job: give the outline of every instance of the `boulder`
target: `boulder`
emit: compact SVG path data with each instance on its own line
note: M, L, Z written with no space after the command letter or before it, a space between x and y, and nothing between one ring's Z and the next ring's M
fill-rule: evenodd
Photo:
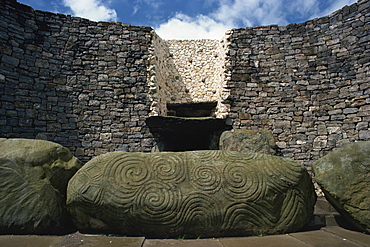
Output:
M276 151L275 152L276 147L275 140L272 132L267 130L262 130L258 131L256 130L238 129L228 131L224 131L220 137L219 148L221 150L231 151L248 152L255 152L268 154L275 155Z
M103 233L112 233L133 236L143 236L153 238L175 238L183 235L190 238L205 237L238 236L285 233L298 230L306 224L312 215L316 197L311 179L305 168L290 159L262 154L214 150L203 151L148 153L137 153L115 152L101 155L91 160L80 169L69 182L67 194L67 208L74 218L77 227L81 232Z
M328 154L315 162L312 166L316 181L320 186L328 201L334 206L337 211L351 223L360 230L370 232L370 146L370 142L358 142L344 146Z
M69 215L66 210L65 203L65 198L68 181L81 166L81 162L73 156L68 149L58 144L47 141L22 139L8 139L0 138L0 234L62 234L71 230L72 226Z

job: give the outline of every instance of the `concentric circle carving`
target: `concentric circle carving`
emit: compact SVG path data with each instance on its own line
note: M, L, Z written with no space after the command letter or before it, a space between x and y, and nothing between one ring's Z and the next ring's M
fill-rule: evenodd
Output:
M184 163L186 160L178 155L168 153L165 155L159 155L155 156L150 160L150 164L149 166L153 169L154 173L154 176L158 179L163 180L168 182L179 183L185 179L186 177L185 169L185 165Z
M190 179L191 183L196 189L210 193L214 193L218 191L220 189L221 185L221 174L219 168L216 166L204 165L200 164L198 165L194 165L191 170L190 173Z
M234 163L224 166L223 173L224 179L223 188L226 195L233 199L242 199L249 200L253 199L258 190L263 189L259 185L259 178L257 174L244 163Z
M157 224L172 225L176 223L177 219L179 204L179 198L181 198L181 192L177 187L170 184L163 182L155 181L151 181L146 184L140 188L135 198L132 198L133 202L133 206L131 209L131 213L136 216L136 221L140 221L145 222L149 224Z
M135 155L137 156L127 154L123 154L116 157L108 162L105 167L106 178L112 186L123 187L129 188L127 187L135 188L142 185L150 180L152 174L150 172L147 165L147 158L145 158L140 155Z

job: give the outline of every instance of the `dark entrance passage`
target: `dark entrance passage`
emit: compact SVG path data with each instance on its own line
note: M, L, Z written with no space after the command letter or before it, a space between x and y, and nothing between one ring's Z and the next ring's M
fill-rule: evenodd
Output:
M146 122L157 141L157 151L185 151L218 149L219 138L222 132L228 129L225 119L218 119L211 117L198 117L194 118L174 117L167 117L156 116L147 118Z
M196 102L194 103L181 103L167 104L168 114L168 116L187 117L211 117L217 105L217 102Z

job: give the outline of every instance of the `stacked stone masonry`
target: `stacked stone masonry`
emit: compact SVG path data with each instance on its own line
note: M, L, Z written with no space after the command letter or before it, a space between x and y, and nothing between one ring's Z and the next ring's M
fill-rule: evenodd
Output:
M69 148L79 157L85 160L99 154L114 150L137 151L150 151L152 146L152 137L144 122L149 113L150 104L148 98L147 72L149 51L152 35L152 29L147 27L135 27L120 23L93 22L85 19L39 11L35 11L29 7L13 1L6 0L0 2L0 48L1 52L0 81L1 106L0 121L2 137L13 137L47 139L61 144Z
M219 102L214 117L227 119L235 129L269 129L273 132L282 155L296 160L307 166L333 149L355 141L370 140L370 71L369 0L361 0L328 16L289 26L273 26L253 27L227 31L224 40L163 41L150 27L138 27L120 23L95 22L80 18L34 10L13 0L2 0L0 7L0 137L45 139L59 143L67 147L79 158L86 161L99 154L115 150L149 152L155 144L156 140L144 122L148 116L167 116L167 103Z
M164 41L154 33L153 41L151 63L149 75L150 94L152 101L152 116L167 115L166 103L181 103L204 102L218 102L218 106L215 112L215 116L221 118L225 118L228 112L226 107L223 103L224 76L225 64L225 52L223 43L218 40L174 40Z
M276 26L256 27L232 30L228 37L229 44L227 67L229 76L227 83L231 91L230 96L231 108L229 116L233 121L233 128L270 129L276 135L278 145L286 156L302 162L307 166L333 149L351 142L370 140L370 123L370 37L369 32L370 24L370 1L359 1L326 17L312 20L299 24L291 24L287 26Z

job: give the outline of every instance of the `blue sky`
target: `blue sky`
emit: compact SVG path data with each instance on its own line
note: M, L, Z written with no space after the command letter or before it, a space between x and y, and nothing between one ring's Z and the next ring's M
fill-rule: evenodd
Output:
M153 27L160 36L165 39L220 39L228 29L275 24L283 26L293 23L300 23L317 17L321 17L329 14L345 6L356 2L356 0L18 0L18 2L28 5L37 10L41 10L78 16L97 21L114 21L128 23L132 25L147 26Z

